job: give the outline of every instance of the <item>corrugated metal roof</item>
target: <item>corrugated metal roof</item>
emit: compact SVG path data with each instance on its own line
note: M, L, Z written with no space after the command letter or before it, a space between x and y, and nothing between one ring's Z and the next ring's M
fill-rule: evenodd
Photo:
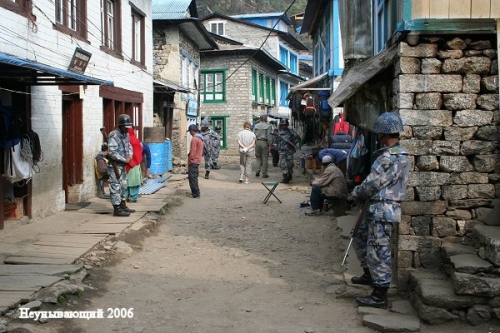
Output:
M190 17L189 8L192 0L153 0L152 5L152 19L166 20L173 19L179 19L186 18Z
M282 16L283 16L284 12L275 12L271 13L257 13L249 14L231 15L232 18L240 19L241 20L257 18L278 18ZM286 14L282 19L286 24L291 25L292 23L290 19Z
M146 183L140 186L139 190L139 194L143 195L147 195L155 193L157 191L162 188L166 186L165 181L172 176L168 175L167 175L160 178L152 179L147 179Z

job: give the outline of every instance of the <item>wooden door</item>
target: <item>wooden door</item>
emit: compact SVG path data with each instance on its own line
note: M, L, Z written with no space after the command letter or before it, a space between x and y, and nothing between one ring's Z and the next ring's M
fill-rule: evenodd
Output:
M82 108L82 101L73 95L63 96L62 117L62 156L63 178L63 188L65 192L65 196L66 204L68 201L68 191L70 186L83 183L83 143Z

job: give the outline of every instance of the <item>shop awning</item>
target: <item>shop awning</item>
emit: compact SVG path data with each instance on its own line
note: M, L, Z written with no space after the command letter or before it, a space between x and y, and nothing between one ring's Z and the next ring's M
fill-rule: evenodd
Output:
M367 82L372 78L383 71L393 63L394 59L398 52L398 47L395 45L390 48L383 51L374 57L360 64L349 69L343 78L338 87L333 93L328 100L329 105L333 108L338 106L344 102L347 99L353 95Z
M161 81L159 80L153 80L154 92L160 93L163 92L169 92L173 91L185 93L189 93L189 90L181 87L170 81L165 79Z
M320 82L328 76L328 72L325 72L325 73L303 82L292 87L290 89L291 92L302 90L309 90L313 89L318 90L328 90L331 88L318 88L316 89L318 83Z
M114 86L113 82L99 79L65 70L54 67L34 61L20 58L15 56L0 52L0 80L5 81L17 81L29 85L101 85Z

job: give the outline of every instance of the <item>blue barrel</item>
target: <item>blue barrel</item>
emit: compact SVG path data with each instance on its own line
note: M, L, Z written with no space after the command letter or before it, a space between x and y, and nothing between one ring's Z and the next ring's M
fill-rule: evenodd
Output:
M167 159L165 147L166 148L165 143L148 143L150 148L151 156L151 161L150 174L155 175L162 175L166 173L166 163Z
M173 166L172 147L171 142L170 140L166 140L165 143L166 154L167 158L166 165L167 171L171 171L173 170Z

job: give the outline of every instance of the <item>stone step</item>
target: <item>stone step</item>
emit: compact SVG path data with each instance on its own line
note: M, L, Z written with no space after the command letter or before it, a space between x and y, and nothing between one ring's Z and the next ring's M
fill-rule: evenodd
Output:
M455 294L460 295L470 295L488 297L496 297L500 296L500 276L491 274L478 275L463 273L455 272L453 275L451 280Z
M472 234L473 243L474 247L479 248L484 248L484 258L492 263L497 266L500 266L500 226L490 226L482 224L478 224L474 226Z
M475 254L476 250L471 246L458 243L444 243L441 248L441 251L443 259L447 260L452 256L462 254Z
M475 274L483 272L488 272L492 271L494 267L491 263L480 258L474 254L458 254L452 256L449 258L454 268L454 271L462 273Z
M439 271L418 270L410 273L410 278L411 294L410 298L420 318L430 324L441 324L449 321L461 319L461 312L464 317L463 309L488 303L489 297L484 297L465 295L459 295L455 294L453 286L447 276Z

